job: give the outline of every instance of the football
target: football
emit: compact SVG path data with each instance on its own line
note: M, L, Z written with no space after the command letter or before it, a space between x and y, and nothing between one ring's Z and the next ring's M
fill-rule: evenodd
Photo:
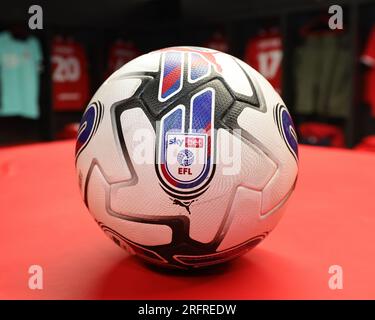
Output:
M82 197L89 211L102 230L118 245L148 262L162 266L184 269L198 268L221 263L241 255L261 242L274 228L285 211L287 201L294 189L298 172L298 142L292 119L282 99L262 75L239 59L215 50L195 47L171 47L143 55L127 63L108 78L93 96L82 117L76 143L76 170Z

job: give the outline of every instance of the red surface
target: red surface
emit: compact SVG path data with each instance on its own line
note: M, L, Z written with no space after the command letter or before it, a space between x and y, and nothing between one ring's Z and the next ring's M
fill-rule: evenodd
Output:
M375 298L375 154L371 153L308 147L301 147L300 175L296 190L290 200L288 210L278 226L264 242L244 256L229 264L214 270L193 274L160 272L145 266L112 243L95 224L80 198L74 172L73 158L74 146L72 141L0 149L0 238L1 257L0 264L0 298L45 299L67 298L72 299L120 298L125 299L204 299L323 298ZM28 286L28 267L33 264L42 265L44 272L44 290L30 290ZM328 286L328 267L335 264L342 265L344 284L343 290L331 290Z

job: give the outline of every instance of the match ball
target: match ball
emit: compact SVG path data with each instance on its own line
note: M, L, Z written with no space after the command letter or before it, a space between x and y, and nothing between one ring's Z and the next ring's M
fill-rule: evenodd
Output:
M292 119L282 99L265 78L244 62L230 55L210 49L191 47L172 47L145 54L131 61L112 74L96 92L83 114L76 142L76 170L82 197L90 213L106 235L118 245L148 262L162 266L184 269L199 268L221 263L239 256L258 244L274 229L285 209L285 205L295 186L298 170L298 142Z

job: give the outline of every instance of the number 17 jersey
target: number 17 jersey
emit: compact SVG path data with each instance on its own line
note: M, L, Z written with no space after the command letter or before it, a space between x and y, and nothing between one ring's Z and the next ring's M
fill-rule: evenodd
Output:
M283 52L281 34L277 31L266 31L250 39L246 47L244 60L259 72L271 83L275 90L281 93L282 83L281 84L282 72L282 62Z

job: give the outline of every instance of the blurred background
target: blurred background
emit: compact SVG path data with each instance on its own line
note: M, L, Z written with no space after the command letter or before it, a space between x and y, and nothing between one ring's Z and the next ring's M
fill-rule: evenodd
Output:
M141 54L164 47L181 45L204 46L229 53L242 59L263 74L280 93L294 118L300 142L308 144L361 149L375 151L375 0L328 1L322 0L234 0L230 1L176 0L36 1L14 0L1 3L0 18L0 146L71 138L75 137L80 117L90 98L107 76L128 61ZM329 14L328 9L331 4L341 5L343 9L344 25L342 30L331 30L328 26ZM43 30L31 30L28 26L30 16L29 7L34 4L39 5L43 10Z

